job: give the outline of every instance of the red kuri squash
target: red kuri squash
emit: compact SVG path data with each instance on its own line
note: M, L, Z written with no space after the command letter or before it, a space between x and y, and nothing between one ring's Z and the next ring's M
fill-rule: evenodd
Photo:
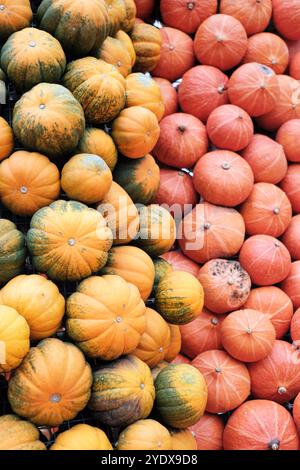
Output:
M283 235L281 239L282 241L288 249L291 255L292 259L296 261L300 259L300 246L299 242L300 234L300 214L298 214L293 217L287 229Z
M298 432L300 429L300 393L299 393L296 398L294 402L293 409L293 417L297 427L298 427Z
M294 78L298 80L300 80L300 54L296 54L290 61L289 70L289 74Z
M280 185L281 189L285 192L289 199L292 205L293 211L296 213L300 213L300 164L291 164L288 168L286 175L282 181Z
M300 308L298 308L292 318L291 323L291 336L293 341L298 343L295 344L299 345L300 339Z
M290 298L292 300L293 304L296 309L300 307L300 261L296 261L291 264L288 274L283 281L280 286L283 290Z
M272 0L221 0L220 11L223 14L231 15L242 23L248 35L252 35L265 30L271 20L272 12Z
M216 14L218 5L217 0L200 0L196 1L178 0L173 0L171 3L170 0L161 0L160 5L160 10L164 24L178 29L187 33L195 33L200 24L207 18L212 15Z
M161 93L165 108L163 117L176 113L178 109L178 98L176 89L173 87L170 81L164 78L156 77L152 77L155 82L159 85L161 92Z
M137 17L142 19L146 19L150 17L153 11L155 3L155 0L135 0L136 8L137 10L136 15Z
M199 265L187 257L183 255L181 251L179 250L175 250L177 251L171 251L167 253L162 255L162 258L169 262L172 266L174 271L184 271L188 272L192 274L196 277L198 276L199 269Z
M276 141L283 146L284 151L287 158L290 162L300 162L300 152L298 148L298 145L300 137L300 119L291 119L283 124L279 129L276 137Z
M280 74L284 73L288 65L289 59L289 53L288 48L284 40L275 34L267 32L263 32L254 35L249 38L247 50L243 60L244 63L250 63L255 62L269 67L274 70L275 73Z
M175 219L181 220L183 213L187 213L188 209L192 210L198 201L199 198L193 184L192 177L187 172L170 169L162 169L160 171L160 185L154 201L156 204L165 205L166 208L171 211Z
M197 442L197 446L198 450L218 450L218 451L223 449L223 439L224 423L221 417L219 416L208 413L205 413L200 420L196 424L189 428L195 436Z
M298 0L272 0L273 8L273 20L275 27L279 33L286 38L292 40L300 40L300 4Z

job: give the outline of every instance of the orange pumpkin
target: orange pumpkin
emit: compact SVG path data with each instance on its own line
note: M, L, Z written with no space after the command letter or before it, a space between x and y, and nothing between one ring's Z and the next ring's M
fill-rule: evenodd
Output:
M168 362L172 362L177 356L179 353L181 349L181 334L180 329L178 325L175 325L169 324L170 336L170 344L165 355L164 360Z
M289 296L293 303L294 308L297 309L300 307L300 261L294 261L291 265L287 275L283 281L280 286L285 293Z
M299 393L296 398L293 405L293 417L295 422L298 429L299 431L300 425L300 393Z
M194 425L189 428L194 435L197 442L197 446L198 450L223 450L223 439L224 423L222 417L213 414L205 413L199 421Z
M298 308L292 318L291 323L291 336L293 341L294 341L297 345L300 340L300 309Z
M118 39L114 37L108 36L99 48L93 53L97 58L115 66L119 72L123 77L127 77L127 75L131 73L132 65L132 59L131 55L126 46L123 42Z
M175 430L170 430L171 437L172 443L172 449L176 451L191 450L197 450L197 443L195 438L193 434L189 429L185 429L177 430L173 429Z
M131 67L132 69L134 65L136 60L136 55L134 47L130 37L129 36L125 31L121 30L120 30L114 35L114 39L115 38L122 42L125 46L130 55L131 59Z
M289 60L289 53L287 45L282 38L275 34L267 32L263 32L254 35L248 39L248 47L243 59L243 63L251 63L255 62L270 67L277 74L283 74L288 66Z
M135 72L151 72L156 66L160 60L161 52L162 39L161 34L159 30L153 26L145 23L135 23L130 35L135 50L136 56L136 60L134 68Z
M121 29L127 32L131 31L135 23L136 15L136 8L135 1L133 0L123 0L123 2L125 6L125 17L121 24Z
M168 169L160 168L160 185L156 194L154 202L158 204L163 205L170 211L176 220L181 219L182 215L188 208L192 209L198 201L198 196L193 184L192 177L186 172L173 169Z
M1 26L0 37L2 43L12 34L16 31L20 30L29 26L32 20L33 14L29 0L3 0L1 4L2 6L0 14L0 18Z
M65 431L60 433L55 440L54 444L51 446L50 450L54 451L83 450L95 450L99 451L108 450L112 450L112 446L109 441L105 433L101 429L91 426L87 424L78 424Z
M117 447L117 450L121 451L138 450L156 450L160 451L172 449L172 440L169 431L161 424L157 421L150 419L139 420L124 429L119 436Z
M217 0L202 0L199 2L192 1L188 2L184 0L175 0L171 3L167 0L162 0L160 4L160 8L163 21L167 26L171 26L187 33L195 33L200 24L207 18L217 12Z
M279 33L281 35L288 39L293 40L300 40L300 28L299 24L300 20L300 3L296 0L272 0L273 8L273 19L275 27Z
M285 192L290 202L295 213L300 213L300 164L291 164L288 168L286 175L282 181L280 185L281 189Z
M172 86L171 82L166 79L158 77L152 77L155 82L159 85L163 102L164 104L164 112L163 117L176 113L178 109L178 100L177 93L176 89Z
M241 22L245 29L247 34L250 35L264 31L267 27L271 19L272 13L272 0L258 0L260 1L252 0L221 0L220 9L220 13L232 16Z
M126 107L138 106L142 106L148 109L154 113L159 121L162 119L165 110L163 101L159 85L149 76L145 74L139 73L134 73L127 76L126 81Z
M9 415L4 415L0 417L0 438L1 442L0 446L0 450L10 450L37 451L46 450L46 446L40 439L39 430L32 424L27 421L21 419L15 415L11 414Z
M298 242L300 230L300 214L298 214L293 217L287 229L281 238L281 240L288 249L291 255L292 259L296 261L300 259L300 247Z
M111 136L102 129L92 128L86 128L81 139L78 144L77 153L84 153L97 155L101 157L107 164L111 171L113 171L117 162L118 157L118 153L115 145Z
M298 80L300 79L300 54L296 54L293 58L290 58L289 70L289 74L294 78Z
M174 271L184 271L188 272L196 277L198 276L199 270L199 265L187 257L183 255L181 251L179 250L175 250L177 251L171 251L162 255L161 257L169 263L170 263Z
M181 354L178 354L175 359L170 363L173 364L190 364L190 360L185 356Z
M297 142L299 141L300 131L300 119L291 119L283 124L279 129L276 136L276 141L283 146L284 151L287 158L290 162L300 162L300 157L299 152L297 148Z
M12 130L8 123L1 116L0 119L0 161L6 158L12 153L14 145L13 131Z
M152 12L154 8L154 0L135 0L135 2L137 9L137 17L142 19L146 19L150 17Z

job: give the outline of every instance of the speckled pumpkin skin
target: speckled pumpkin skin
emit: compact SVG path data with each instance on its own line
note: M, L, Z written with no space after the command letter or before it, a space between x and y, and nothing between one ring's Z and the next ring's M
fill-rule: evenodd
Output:
M93 128L86 128L82 137L79 142L78 147L78 153L86 153L99 155L106 163L112 172L116 165L118 157L118 153L115 145L111 136L101 129Z
M137 106L142 106L148 109L154 113L159 121L161 120L165 112L165 108L160 88L159 86L149 75L141 73L130 73L126 78L126 107Z
M125 43L115 38L109 36L106 39L100 47L100 48L94 51L94 55L99 59L103 60L108 63L114 65L119 72L124 77L131 73L132 65L132 59L130 53L126 47Z
M130 34L135 49L136 55L136 61L134 70L137 72L151 72L157 65L160 59L162 40L161 31L154 26L144 23L137 24L136 22Z
M0 271L0 283L4 283L11 279L22 272L26 257L25 238L23 234L19 231L13 222L5 219L0 219L0 265L2 268Z
M18 416L14 415L5 415L0 417L0 450L46 450L45 444L39 440L39 432L37 428L32 424L26 421L22 420Z
M1 0L1 5L5 6L0 12L0 22L1 26L0 31L0 42L4 41L12 34L17 31L29 26L33 16L30 4L30 0Z
M158 257L153 259L153 262L155 270L155 277L153 289L154 293L155 294L159 283L167 273L173 272L173 268L171 264L167 261L162 258Z
M69 429L66 431L59 434L56 439L54 444L51 446L50 450L55 451L80 450L113 450L112 446L109 441L106 435L102 430L90 425L86 424L78 424Z
M6 120L1 117L0 118L0 161L1 161L6 158L12 153L14 144L13 132Z
M108 11L109 21L109 35L112 36L119 30L121 29L122 23L126 21L126 8L124 0L104 0Z
M121 41L125 45L127 49L130 54L131 60L131 67L133 68L134 65L136 60L136 55L134 47L130 37L125 31L120 30L113 36L117 39Z

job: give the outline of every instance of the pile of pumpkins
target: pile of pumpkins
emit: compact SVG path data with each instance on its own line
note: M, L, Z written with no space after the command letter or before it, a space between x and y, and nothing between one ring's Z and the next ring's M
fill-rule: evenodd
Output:
M18 95L10 122L0 116L0 201L10 219L0 219L0 372L7 379L7 398L13 414L0 416L0 449L46 450L46 445L38 430L46 427L55 432L51 450L245 450L299 450L300 421L300 149L300 5L298 0L160 0L51 0L2 0L0 11L0 98L9 86ZM103 428L80 423L63 432L60 428L83 411L96 418ZM74 283L73 293L65 298L60 291L64 282ZM17 226L23 218L31 223L25 234ZM28 261L34 266L35 274L25 274ZM115 440L105 430L114 429ZM57 335L65 330L63 341Z

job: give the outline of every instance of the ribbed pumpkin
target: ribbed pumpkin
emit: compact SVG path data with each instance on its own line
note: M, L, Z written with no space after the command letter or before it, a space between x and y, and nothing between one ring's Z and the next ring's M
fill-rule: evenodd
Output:
M17 31L29 26L32 20L33 14L31 9L30 0L2 0L2 7L0 15L1 21L1 26L0 37L1 41L5 41L10 35Z
M49 450L56 451L83 450L96 450L100 451L107 450L112 450L113 448L106 435L101 429L85 424L77 424L71 428L59 434Z
M177 112L178 108L178 98L176 89L172 86L171 82L166 79L158 77L152 77L157 84L159 85L161 92L162 99L164 104L164 112L163 117L165 117L169 115Z
M238 253L243 244L245 235L245 225L242 217L235 209L216 206L205 202L197 205L183 220L179 227L178 232L182 238L179 239L179 244L184 254L193 260L198 263L204 263L209 260L220 257L228 258L233 256Z
M41 83L23 95L15 105L13 115L13 129L17 138L25 148L40 152L52 158L59 157L71 153L76 147L83 134L85 127L85 120L83 110L81 106L71 93L61 85Z
M152 409L154 400L155 392L153 381L149 367L137 357L131 355L109 363L98 368L94 373L94 379L89 407L102 422L110 426L123 428L127 425L147 417L150 413Z
M248 39L248 47L243 59L243 63L250 63L255 62L270 67L277 74L281 74L285 72L289 62L289 53L287 45L281 37L275 34L268 32L263 32L254 35Z
M287 158L290 162L300 162L300 153L297 147L297 142L299 141L300 133L300 119L291 119L283 124L279 129L276 136L276 141L283 146L284 151Z
M292 316L293 316L293 307L291 299L280 289L275 286L267 286L263 287L252 289L248 298L243 308L256 310L265 314L275 327L277 340L281 338L288 332Z
M108 36L100 47L100 48L93 52L97 58L115 66L119 73L124 77L131 73L132 67L132 58L130 53L126 46L123 42L116 38Z
M13 411L20 416L28 419L36 425L56 426L67 420L73 419L86 405L89 399L92 382L92 375L91 370L80 350L72 344L63 342L57 339L47 339L40 342L36 347L32 348L19 367L10 378L8 390L8 398Z
M194 65L195 59L192 38L188 35L180 30L168 27L162 27L160 31L162 39L161 53L159 61L153 71L153 75L164 78L173 82L179 78Z
M14 145L13 131L9 125L6 121L6 120L1 117L0 118L0 161L6 158L12 153Z
M296 261L291 264L291 266L287 276L281 284L280 286L285 293L289 296L293 303L295 309L298 309L300 306L300 261Z
M195 117L191 115L183 113L176 113L163 118L160 124L160 135L157 143L153 151L154 156L162 163L173 167L182 168L192 168L202 155L207 152L208 144L207 134L205 127L201 121Z
M289 272L291 267L291 257L286 247L277 239L268 235L254 235L247 239L241 249L239 259L242 266L249 274L253 283L262 286L266 286L275 284L285 279Z
M12 213L23 216L31 216L39 209L50 204L58 198L60 191L60 174L58 169L55 164L51 163L47 157L37 153L32 153L25 151L19 151L14 153L0 164L0 195L2 204L9 209Z
M172 449L172 441L171 436L167 428L166 428L157 421L150 419L139 420L124 429L119 436L117 447L117 450L121 451L138 450L155 450L160 451Z
M212 111L218 107L228 103L228 96L227 91L228 77L216 67L203 65L199 65L192 68L184 74L179 87L178 97L180 106L183 112L191 114L198 118L205 123Z
M108 260L104 268L103 267L100 273L120 276L129 283L135 285L138 289L143 300L147 300L151 293L154 282L155 272L153 263L150 257L142 250L133 246L118 246L111 249L108 254Z
M162 119L165 110L162 96L159 85L149 76L145 74L139 73L133 73L128 75L126 79L126 107L137 106L142 106L148 109L154 113L159 121Z
M300 213L300 164L291 164L288 168L286 175L282 181L280 185L281 189L285 192L292 205L293 211L296 213Z
M289 412L283 407L272 401L266 400L253 400L245 403L235 411L228 421L224 431L224 450L262 450L266 451L271 450L298 450L299 441L295 425Z
M206 410L211 413L224 413L236 408L242 404L247 399L250 394L250 377L246 366L232 357L224 351L215 350L211 350L202 353L193 360L192 365L200 370L207 384L208 392L208 400Z
M130 32L133 27L135 23L136 15L136 8L135 1L133 0L123 0L123 2L125 6L125 19L122 21L120 30L121 29L125 31L126 32Z
M125 1L123 0L104 0L106 6L108 11L109 23L109 33L112 37L119 29L121 29L122 25L126 20L126 12Z
M39 451L42 450L46 450L45 444L39 440L39 432L37 428L32 424L26 421L22 420L18 416L14 415L4 415L0 417L0 450L35 450Z
M9 220L4 219L0 219L0 265L6 267L0 271L0 284L5 283L22 272L26 256L25 238L22 232L19 231L14 223Z
M72 62L68 64L63 80L63 84L72 92L75 98L79 101L83 108L87 121L92 124L97 125L108 122L115 118L125 106L125 79L117 70L113 65L109 64L102 60L91 57L87 57Z
M136 60L134 68L135 72L151 72L155 68L158 63L160 59L161 53L162 39L160 31L153 26L145 23L135 24L130 34L130 36L135 50L136 56Z
M298 80L300 79L300 54L296 54L293 58L290 58L289 70L289 74L294 78Z
M117 275L106 275L104 276L93 276L81 282L74 293L68 298L66 307L67 319L66 325L68 334L89 357L98 357L105 360L112 360L135 350L146 328L145 305L141 298L137 287Z
M252 170L248 163L241 157L237 154L233 152L225 150L217 150L203 155L197 163L194 169L193 178L194 187L204 200L213 204L233 207L238 205L247 199L251 192L254 182L254 178Z
M0 68L0 80L4 82L6 81L6 76L3 70Z
M300 393L299 393L296 398L293 405L293 417L295 422L298 429L300 428Z
M101 201L109 191L112 183L112 174L108 166L102 158L97 155L91 154L77 154L70 159L63 167L61 177L61 185L64 192L65 192L69 199L78 200L87 204L92 204ZM1 177L1 166L0 168L0 179ZM1 182L0 184L0 195L1 193Z
M282 146L277 143L272 139L264 135L259 134L255 134L246 148L242 152L242 156L249 164L253 172L255 182L260 182L277 184L283 179L287 171L287 160Z
M99 213L103 216L108 226L111 230L113 235L113 243L116 245L121 245L128 244L136 236L139 226L139 214L132 200L123 188L113 181L110 189L102 200L97 209Z
M121 30L120 30L114 35L114 39L115 38L122 42L125 46L130 55L131 59L131 67L132 69L134 65L136 60L136 55L134 47L130 37L129 36L125 31Z
M293 217L287 229L281 238L282 241L289 251L293 260L300 260L300 247L298 242L300 230L300 214L298 214Z
M13 308L2 305L0 307L0 373L7 372L18 367L28 352L30 347L29 337L30 333L29 327L25 319Z
M63 50L59 42L48 33L34 28L26 28L13 34L4 45L1 51L1 66L6 73L8 77L19 91L23 92L28 90L39 83L44 82L55 83L59 82L66 66L66 58Z
M240 63L247 49L247 34L242 24L232 16L222 14L218 14L209 17L201 24L197 31L194 42L194 48L196 56L199 62L205 65L209 65L217 67L222 70L227 70L232 68Z
M223 450L223 439L224 423L221 417L213 414L205 413L199 421L194 425L189 428L194 435L197 442L197 446L198 450Z
M7 283L0 291L0 303L17 310L20 315L24 317L30 328L30 338L34 341L43 339L52 335L58 330L65 312L65 300L54 283L42 276L34 274L30 275L19 275Z
M163 259L170 263L174 271L185 271L190 273L197 277L199 272L199 265L190 259L183 255L181 251L179 250L175 250L177 251L171 251L162 255Z
M298 308L292 318L291 323L291 336L293 341L295 342L299 342L300 340L300 309Z
M153 288L153 293L155 294L159 283L163 278L165 275L173 271L172 265L167 261L161 257L157 257L159 258L153 258L153 262L155 270L155 276Z
M245 29L247 34L250 35L264 31L267 27L271 19L272 13L272 0L221 0L220 11L222 14L226 14L232 16L241 22Z
M113 171L117 162L118 155L116 147L111 136L102 129L92 128L86 128L81 139L78 144L78 153L85 153L99 155L107 164L111 171Z
M153 112L141 106L133 106L123 110L113 122L112 127L112 136L119 151L125 156L131 158L141 158L151 151L154 147L159 137L160 130L156 116Z
M59 200L44 208L37 211L31 220L30 229L27 234L27 244L32 257L35 268L39 271L47 274L50 278L58 280L79 280L90 275L103 267L107 260L107 253L112 243L112 234L101 214L95 210L75 201L65 201Z
M181 334L180 329L178 325L175 325L169 324L170 334L170 344L168 348L167 352L164 358L164 360L168 362L172 362L177 356L179 353L181 349Z
M160 168L160 185L155 198L155 203L162 205L166 205L176 220L181 219L183 213L187 212L188 208L192 209L198 201L198 196L193 184L192 177L187 172L170 169Z
M273 6L273 19L275 27L279 33L286 38L292 40L300 40L300 28L299 24L300 20L300 3L296 0L272 0Z
M169 323L177 325L189 323L197 317L202 311L204 299L204 294L202 286L195 276L189 273L181 271L169 273L161 279L157 287L155 302L156 307L158 311Z
M219 259L213 259L204 264L199 271L198 278L203 287L205 296L205 306L214 313L220 314L239 309L246 301L249 295L251 287L251 280L247 272L242 267L238 261Z
M150 17L152 12L154 8L154 0L135 0L135 2L137 9L137 17L142 19L146 19Z
M144 157L137 159L125 159L119 160L114 172L114 181L124 188L135 203L144 204L152 203L159 188L160 180L160 172L154 158L149 154Z
M208 17L216 13L217 11L217 0L203 0L196 2L194 1L188 2L184 0L176 0L171 3L167 0L161 0L160 7L163 21L166 25L171 26L187 33L194 33L202 22Z
M172 443L172 449L176 451L191 450L197 450L197 443L195 438L193 434L189 429L173 430L171 429L170 431Z
M181 354L178 354L175 359L170 363L175 364L190 364L190 360L185 356Z
M107 8L102 0L85 0L84 4L76 0L71 0L67 2L60 0L43 0L38 9L37 14L37 19L40 29L47 31L58 39L66 51L74 55L79 56L87 55L94 48L99 47L108 35L110 25Z

